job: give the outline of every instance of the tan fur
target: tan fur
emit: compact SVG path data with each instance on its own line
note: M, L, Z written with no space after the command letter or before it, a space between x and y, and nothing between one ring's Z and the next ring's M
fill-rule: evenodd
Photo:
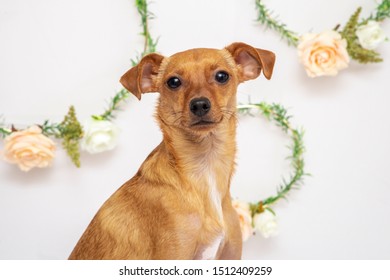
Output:
M238 217L232 206L230 195L230 182L235 166L236 142L236 90L239 83L257 77L263 69L267 79L271 78L275 57L273 53L255 48L242 43L234 43L223 50L207 49L194 49L179 53L167 58L157 54L151 54L142 59L139 65L129 70L121 79L122 84L141 100L141 93L156 91L160 93L156 114L163 136L163 141L146 159L135 176L118 189L104 204L93 219L68 259L202 259L206 258L225 259L241 259L242 239ZM199 117L192 113L189 105L192 99L201 97L210 99L211 109L205 116ZM221 70L228 72L231 77L226 84L220 84L215 81L215 73ZM169 89L165 82L172 76L180 77L182 84L177 90ZM208 124L194 125L199 119L206 120Z

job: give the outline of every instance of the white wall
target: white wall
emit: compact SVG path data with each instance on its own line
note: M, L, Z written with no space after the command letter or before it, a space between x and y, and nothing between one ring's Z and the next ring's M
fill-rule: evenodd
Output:
M249 259L390 259L390 147L390 119L388 112L390 93L388 88L390 52L389 42L378 48L385 59L383 63L365 66L352 62L349 68L334 78L309 79L297 59L296 50L282 42L278 35L255 23L256 13L253 0L237 1L230 0L199 1L167 0L153 2L149 7L156 17L149 25L154 36L160 36L158 50L166 56L193 47L210 47L221 48L234 41L243 41L258 47L273 50L277 55L274 77L268 82L263 77L239 87L239 100L281 102L294 116L293 123L305 129L307 171L312 174L301 189L292 193L287 201L275 206L281 231L277 237L265 239L258 235L245 242L243 258ZM139 18L131 0L36 1L18 0L0 0L0 114L18 127L46 120L61 121L70 104L75 105L80 120L103 111L107 101L120 87L119 78L130 66L130 61L142 47ZM122 130L119 146L115 151L97 155L82 154L82 168L75 168L60 147L53 168L25 173L0 160L0 259L65 259L99 207L120 185L133 175L146 156L161 139L161 134L152 117L156 94L147 94L140 103L132 97L116 119ZM289 167L286 161L288 139L276 128L260 118L241 117L239 123L238 138L239 142L238 167L232 187L233 196L246 200L258 200L274 193L282 175L289 175ZM362 4L364 17L376 6L372 0L341 1L333 0L322 1L296 0L292 1L265 1L291 28L301 33L312 31L318 32L345 23L357 6ZM390 26L387 22L384 27L390 37Z

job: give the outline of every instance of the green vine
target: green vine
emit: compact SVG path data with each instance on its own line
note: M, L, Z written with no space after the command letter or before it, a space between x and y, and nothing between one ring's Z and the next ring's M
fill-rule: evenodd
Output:
M0 135L3 139L4 138L11 134L12 132L11 130L4 127L0 127Z
M42 130L42 134L49 137L51 136L57 138L61 138L61 129L60 124L54 123L50 123L49 120L47 120L43 123L44 124L40 126Z
M99 115L95 115L91 116L96 120L111 120L115 117L114 112L115 111L119 110L119 107L120 103L130 97L130 93L125 89L121 89L111 100L108 107L103 114Z
M149 2L146 0L135 0L135 5L139 14L141 18L142 31L141 35L143 36L144 40L144 46L142 51L135 59L131 59L132 66L136 66L142 58L146 55L150 53L156 52L156 48L158 43L158 39L153 39L150 32L149 27L149 21L155 17L148 9ZM93 115L92 117L97 120L111 120L115 117L113 112L118 110L121 103L130 97L130 92L125 89L121 89L120 91L116 93L114 97L111 100L108 107L104 113L100 115Z
M297 33L292 31L287 28L286 24L282 23L276 19L278 18L273 16L274 13L267 8L262 2L261 0L256 0L255 2L257 10L258 10L258 16L257 21L269 28L278 32L281 36L283 40L284 38L287 42L289 46L290 45L297 47L299 41L299 37Z
M251 203L250 206L252 217L256 214L267 210L275 214L271 207L274 204L281 199L286 199L287 194L293 189L299 187L303 182L303 178L308 175L304 170L305 164L303 156L305 149L303 141L303 137L304 133L303 130L296 129L292 127L289 120L292 117L287 114L287 110L279 104L268 104L264 102L254 104L250 103L237 106L239 113L250 113L252 109L257 109L265 116L267 120L275 122L290 138L292 143L290 147L291 151L291 155L289 157L293 171L288 180L284 179L277 189L277 194L255 203Z
M135 0L135 4L138 12L141 17L141 23L143 30L144 31L140 34L144 37L144 45L142 53L135 58L137 59L133 59L131 60L132 66L133 66L137 65L142 58L143 57L148 54L156 51L156 47L158 43L158 39L153 39L149 30L149 20L153 19L154 15L148 10L148 5L149 5L147 0Z
M1 138L5 138L6 137L12 133L12 129L7 128L4 124L4 120L3 116L0 116L0 136Z
M361 23L366 23L367 21L372 20L380 22L385 20L386 18L390 18L390 0L384 0L380 3L379 3L376 9L376 13L369 16L370 17L366 19Z

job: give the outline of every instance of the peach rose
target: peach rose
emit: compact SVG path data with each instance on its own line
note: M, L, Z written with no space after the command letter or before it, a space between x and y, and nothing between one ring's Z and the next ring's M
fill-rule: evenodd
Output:
M348 67L350 59L346 49L347 45L347 41L341 37L339 33L335 31L327 31L317 34L309 33L301 36L299 45L298 46L298 54L301 62L304 66L308 76L310 77L327 76L332 76L337 75L338 71Z
M246 241L249 237L253 235L254 231L252 227L252 219L250 210L249 205L248 203L242 202L236 200L232 202L233 207L236 211L238 215L240 223L241 233L242 231L242 237L243 241Z
M32 126L25 130L15 132L5 138L4 143L4 151L3 151L5 160L11 163L17 164L22 171L28 171L35 167L43 168L49 166L53 159L54 158L55 146L54 142L49 138L43 135L41 129L37 126Z

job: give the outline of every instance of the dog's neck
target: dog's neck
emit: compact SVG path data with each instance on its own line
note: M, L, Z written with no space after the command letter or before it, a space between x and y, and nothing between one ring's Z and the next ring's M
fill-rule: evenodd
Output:
M166 123L157 115L157 119L163 133L163 141L149 156L139 170L139 175L147 176L150 180L170 183L164 179L170 178L159 173L160 169L155 166L162 164L173 166L171 170L181 177L183 176L189 180L194 179L202 175L207 167L214 169L222 168L220 175L229 179L234 170L234 163L236 151L236 118L234 114L224 123L219 125L215 130L202 137L198 135L192 135L181 130Z
M173 127L169 127L160 121L164 135L163 143L167 153L176 169L186 183L204 193L211 198L212 204L218 214L222 216L221 201L226 195L230 195L229 192L230 181L234 170L236 149L236 120L235 116L231 116L231 118L224 123L219 124L214 130L205 135L196 135L185 133Z
M182 174L187 174L191 180L192 176L197 177L202 176L203 171L208 168L223 169L218 171L229 177L233 170L230 169L234 167L234 162L236 151L236 118L233 116L224 123L219 125L215 130L211 131L206 135L199 135L187 133L179 131L175 128L164 128L163 142L175 165ZM166 126L164 123L160 126Z
M202 137L195 135L189 135L171 128L170 130L163 129L169 133L164 133L164 138L163 142L176 168L186 185L191 187L202 193L205 197L209 198L210 204L219 217L222 221L222 202L226 195L230 196L229 190L231 177L233 173L235 164L236 144L236 118L233 117L225 123L220 125L213 131Z

